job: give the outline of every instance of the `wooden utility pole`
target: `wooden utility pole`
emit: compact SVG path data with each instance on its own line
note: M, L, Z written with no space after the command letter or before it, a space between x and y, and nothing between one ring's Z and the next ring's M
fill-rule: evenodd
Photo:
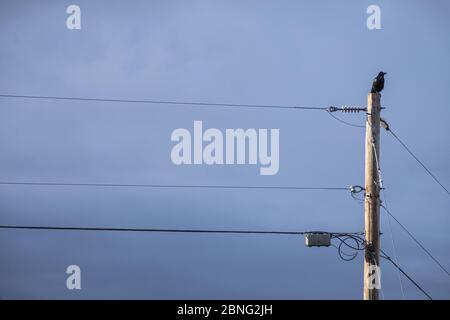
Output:
M365 236L366 244L364 266L364 300L378 300L379 296L380 275L379 260L380 238L380 186L379 168L380 124L380 116L381 106L380 101L381 95L378 93L371 93L368 95L365 146Z

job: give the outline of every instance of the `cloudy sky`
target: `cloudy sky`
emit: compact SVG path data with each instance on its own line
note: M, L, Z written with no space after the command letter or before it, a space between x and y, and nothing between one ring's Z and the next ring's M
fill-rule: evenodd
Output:
M372 78L381 70L389 72L382 98L383 114L393 129L446 185L450 186L448 123L450 112L447 96L450 70L449 1L244 1L0 1L0 94L35 95L190 101L298 106L365 105ZM31 182L288 186L343 187L364 184L364 130L340 123L321 111L248 109L72 101L31 100L0 97L0 181ZM306 248L301 236L74 232L54 231L0 230L0 297L26 299L134 298L145 299L245 298L250 299L360 299L362 295L362 255L350 262L340 260L334 248ZM219 229L363 231L363 206L344 191L175 189L115 188L1 185L0 190L0 224L111 227ZM450 268L449 197L387 132L381 132L381 160L387 203L392 213L446 266ZM205 128L280 128L280 169L277 175L261 176L256 166L175 166L170 159L172 131L178 127L192 130L193 120L202 120ZM401 266L435 298L450 299L450 279L395 223L382 213L382 248L392 255L392 234ZM382 286L384 299L402 299L397 272L387 261L382 262ZM82 290L66 289L66 267L74 264L81 267ZM81 7L81 30L66 29L66 8L73 3ZM366 8L372 4L380 5L382 30L368 30ZM406 299L424 299L423 295L403 277ZM364 125L364 114L338 114L343 120Z

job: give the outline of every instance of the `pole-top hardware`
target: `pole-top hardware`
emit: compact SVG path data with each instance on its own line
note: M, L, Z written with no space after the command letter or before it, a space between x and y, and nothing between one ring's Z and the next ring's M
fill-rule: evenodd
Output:
M340 111L346 113L352 113L363 112L367 111L367 108L358 106L349 106L345 105L340 107L330 106L328 109L329 112L333 112Z

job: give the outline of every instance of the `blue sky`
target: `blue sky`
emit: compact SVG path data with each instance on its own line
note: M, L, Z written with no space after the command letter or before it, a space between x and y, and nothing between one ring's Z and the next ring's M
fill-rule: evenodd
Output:
M388 72L385 89L382 94L383 115L397 133L448 187L450 183L448 121L450 114L447 96L450 67L449 3L445 1L259 1L8 1L0 0L0 94L22 94L313 106L365 105L373 77L381 70ZM208 108L0 98L0 181L20 181L178 184L322 186L344 187L364 184L364 130L340 124L322 111ZM137 299L187 298L360 299L362 295L362 256L348 263L340 260L334 248L306 248L302 237L288 236L95 233L0 230L0 298L115 298ZM359 231L363 230L363 207L345 191L154 189L0 186L0 224L176 228ZM385 131L381 138L381 163L389 208L446 267L450 266L449 197ZM170 133L177 128L192 128L193 120L202 120L206 128L280 128L280 170L276 176L260 176L255 166L175 166L170 160ZM400 263L434 298L450 299L450 279L422 252L394 222L390 222ZM397 274L390 264L383 262L382 286L385 299L401 299ZM82 290L67 291L65 269L73 263L82 267ZM66 7L72 3L81 6L82 30L66 29ZM366 8L373 3L381 7L382 30L368 30ZM382 248L392 253L387 216L382 214ZM407 299L423 299L423 295L403 278ZM364 124L363 114L338 115L353 123Z

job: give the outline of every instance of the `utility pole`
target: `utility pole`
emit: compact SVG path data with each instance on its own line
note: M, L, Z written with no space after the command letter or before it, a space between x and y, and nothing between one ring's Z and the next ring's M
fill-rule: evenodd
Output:
M364 300L378 300L379 296L380 274L379 261L380 239L380 198L381 180L379 175L380 119L381 105L380 101L381 95L378 93L371 93L368 96L365 147L365 239L366 243L364 263Z

